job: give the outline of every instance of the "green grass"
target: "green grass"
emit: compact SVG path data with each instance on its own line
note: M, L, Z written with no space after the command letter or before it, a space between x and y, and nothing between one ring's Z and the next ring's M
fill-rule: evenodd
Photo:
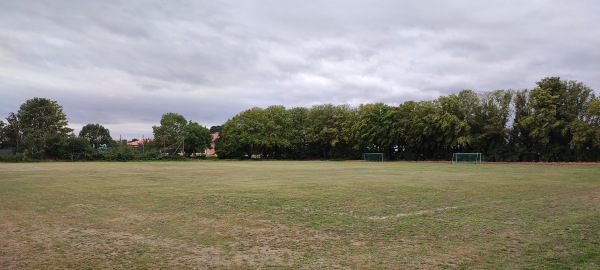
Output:
M60 163L0 164L0 269L83 269L248 268L339 268L362 269L433 268L510 269L600 269L600 165L540 165L504 164L458 165L435 163L290 162L240 162L207 162Z

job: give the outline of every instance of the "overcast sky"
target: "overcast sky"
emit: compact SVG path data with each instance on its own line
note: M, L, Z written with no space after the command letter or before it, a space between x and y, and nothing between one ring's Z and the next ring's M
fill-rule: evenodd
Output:
M61 104L75 133L86 123L99 123L108 128L114 139L152 137L152 125L158 125L162 114L172 111L208 127L222 124L241 111L257 106L283 105L289 108L328 103L358 105L362 103L382 102L393 105L409 100L429 100L463 90L532 89L538 80L551 75L582 82L599 93L600 87L600 0L555 1L535 0L462 1L434 0L410 1L388 0L305 0L151 1L106 1L0 0L0 119L17 110L22 103L34 97L48 98Z

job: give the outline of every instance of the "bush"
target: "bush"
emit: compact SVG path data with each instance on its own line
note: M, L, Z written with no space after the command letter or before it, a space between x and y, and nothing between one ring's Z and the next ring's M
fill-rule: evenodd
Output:
M147 147L142 150L141 148L137 148L131 147L127 145L116 145L110 148L106 151L101 154L104 160L109 161L124 161L149 160L153 160L174 159L175 158L170 157L163 157L158 149L151 147ZM176 160L179 157L175 157Z
M136 159L136 149L132 148L127 145L118 145L120 146L110 147L104 154L104 159L108 161L131 161Z
M0 162L10 162L14 163L21 162L25 162L29 161L26 156L22 153L18 153L14 155L0 155Z

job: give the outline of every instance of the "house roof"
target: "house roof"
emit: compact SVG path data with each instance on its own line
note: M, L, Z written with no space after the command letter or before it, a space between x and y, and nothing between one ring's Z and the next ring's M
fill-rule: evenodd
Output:
M142 140L132 141L127 143L129 146L136 147L143 145L146 142L152 141L149 139L144 139L146 140Z

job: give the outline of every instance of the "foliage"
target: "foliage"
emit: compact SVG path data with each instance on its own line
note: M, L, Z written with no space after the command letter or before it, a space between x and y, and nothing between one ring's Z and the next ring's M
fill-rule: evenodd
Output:
M390 113L393 108L382 103L376 103L374 104L370 104L360 105L356 113L357 115L353 125L353 133L357 138L357 147L360 152L368 152L385 153L387 160L393 155L395 144L393 137L389 135L392 132L393 124L392 114Z
M0 119L0 148L4 147L5 143L6 145L7 138L5 134L5 126L6 124L2 121Z
M221 158L248 158L253 157L285 159L356 159L364 152L383 152L388 160L449 160L454 152L481 152L488 161L594 161L600 159L600 102L591 89L583 84L575 81L563 81L556 77L539 80L536 88L529 90L499 90L478 93L468 89L431 101L408 101L393 107L382 103L364 104L354 109L346 105L335 106L331 104L317 105L310 108L293 108L288 110L281 106L272 106L265 109L255 108L242 112L225 123L217 150Z
M14 155L0 155L0 162L9 162L13 163L22 162L26 162L31 161L22 153L18 153Z
M267 137L264 122L266 122L266 115L263 109L259 108L252 108L241 113L235 116L224 124L220 134L220 138L217 149L220 158L241 158L245 157L249 158L255 155L259 155L262 153L262 149L266 144L265 142Z
M153 126L154 141L145 143L141 149L112 145L107 152L90 151L71 135L61 106L47 99L35 98L24 103L17 114L10 113L6 123L0 121L0 147L13 149L31 159L54 159L73 160L84 159L131 160L179 158L189 155L195 156L211 145L211 133L220 132L215 148L220 158L251 159L360 159L362 153L375 152L384 153L387 160L449 160L453 153L480 152L489 161L600 161L600 100L588 86L576 81L566 81L556 77L549 77L538 81L533 89L478 92L467 90L428 101L407 101L394 106L382 103L364 104L357 107L330 104L316 105L309 108L299 107L288 109L283 106L255 107L242 112L230 119L222 126L213 126L209 129L176 113L163 113L159 126ZM108 130L99 124L87 124L80 133L80 137L95 145L112 142Z
M360 152L357 148L356 139L356 135L352 133L353 121L356 111L352 109L347 105L337 105L327 104L325 105L316 105L311 108L308 114L309 118L308 133L309 143L309 156L319 159L337 159L360 158Z
M122 144L124 145L117 145L108 149L104 155L104 159L108 161L129 161L136 160L140 159L140 157L138 149L133 148L128 146L129 145Z
M19 153L23 144L23 135L21 130L19 126L19 121L16 114L11 112L7 118L7 123L2 130L2 143L4 147L15 147Z
M203 151L211 146L211 142L212 138L211 133L209 129L193 121L189 121L187 125L185 125L183 129L185 148L185 152L194 154L194 157L198 153Z
M353 141L351 118L354 112L349 106L336 106L329 104L328 105L316 106L310 109L302 108L295 108L288 110L282 106L271 106L265 109L255 108L242 112L225 123L221 132L217 149L220 158L244 158L259 157L269 159L344 158L351 158L357 156Z
M515 98L516 113L513 130L512 139L514 143L513 147L518 154L518 161L571 161L580 160L585 156L592 157L587 153L572 150L581 149L588 139L583 138L590 135L589 124L584 121L587 107L594 99L593 91L581 83L570 81L562 81L556 77L544 79L537 83L538 87L530 91L525 90L518 92Z
M154 142L148 145L160 148L159 152L170 158L177 158L181 152L195 156L211 146L212 137L209 129L193 121L187 121L184 116L174 113L167 113L162 116L160 123L160 126L153 126L154 138L155 138ZM213 127L213 129L220 129L217 127Z
M468 151L486 153L486 159L489 161L496 161L505 160L510 155L510 151L508 147L509 131L508 125L510 120L511 113L511 102L515 92L511 90L498 90L494 91L479 93L479 103L475 108L474 118L471 124L472 142Z
M296 107L288 110L289 124L289 138L290 146L288 149L287 157L291 159L295 159L300 160L309 158L307 151L309 142L308 133L308 126L309 120L308 116L309 110L308 108L300 107Z
M187 124L187 120L181 115L174 113L167 113L162 115L160 122L160 126L153 126L153 132L155 140L159 140L165 147L172 145L181 141L183 134L185 125Z
M94 160L99 158L98 152L92 147L86 138L78 137L72 135L68 136L63 136L60 134L52 134L47 137L46 140L45 152L47 157L60 160L74 161L83 160Z
M211 126L210 128L210 132L211 134L215 133L219 133L221 131L222 127L223 126Z
M86 138L89 142L93 144L95 149L98 149L101 144L111 145L114 141L111 136L109 130L103 126L99 124L88 124L83 126L81 132L80 130L79 137Z
M18 123L18 128L22 133L26 155L31 158L39 159L50 154L50 158L54 158L53 153L45 153L48 138L59 136L65 137L73 130L67 127L68 124L66 116L63 111L61 106L56 102L45 98L36 98L25 101L21 106L16 116Z

